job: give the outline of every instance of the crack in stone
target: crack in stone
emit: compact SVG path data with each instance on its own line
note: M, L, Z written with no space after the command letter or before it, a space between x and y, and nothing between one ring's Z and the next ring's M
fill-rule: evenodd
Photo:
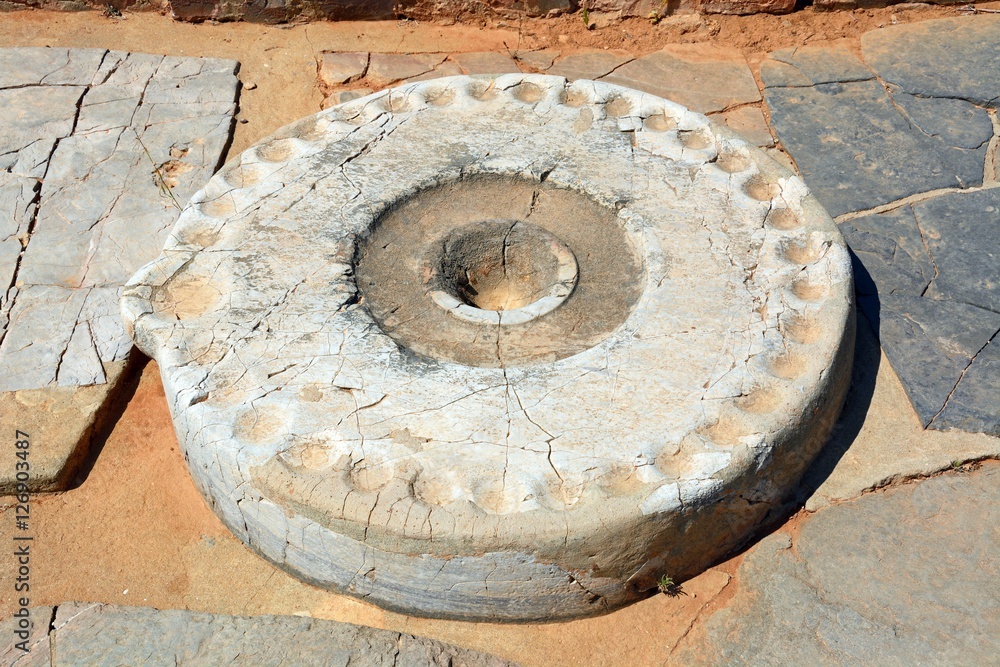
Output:
M935 421L946 409L952 397L969 369L980 353L997 338L1000 333L998 329L990 338L987 342L976 351L972 356L967 364L960 374L958 379L947 396L941 408L931 419L928 423L926 428L931 428Z

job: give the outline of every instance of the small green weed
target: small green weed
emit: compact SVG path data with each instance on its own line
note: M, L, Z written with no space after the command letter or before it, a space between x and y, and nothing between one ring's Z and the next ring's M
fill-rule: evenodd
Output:
M661 577L657 585L659 591L671 597L676 597L684 593L680 584L675 583L673 579L664 573Z

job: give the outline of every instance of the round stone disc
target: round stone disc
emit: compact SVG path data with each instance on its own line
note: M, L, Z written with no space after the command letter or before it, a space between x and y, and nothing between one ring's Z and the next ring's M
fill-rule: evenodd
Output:
M681 582L728 554L784 498L823 444L848 386L853 344L852 278L848 253L836 226L799 179L736 136L672 102L611 84L514 73L493 78L454 77L407 85L347 103L290 125L229 162L185 208L161 256L133 278L123 297L123 314L138 346L160 365L179 439L199 490L232 531L262 556L309 582L405 613L470 620L557 620L605 612L650 594L664 575Z

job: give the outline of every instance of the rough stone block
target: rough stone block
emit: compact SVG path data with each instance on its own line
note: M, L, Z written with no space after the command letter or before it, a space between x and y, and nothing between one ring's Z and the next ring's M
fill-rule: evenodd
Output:
M78 387L61 386L52 388L0 392L0 433L13 434L17 429L27 432L31 443L29 487L34 491L57 491L66 489L73 482L79 466L86 456L93 440L105 426L111 399L115 396L127 370L127 362L120 361L103 364L102 376L106 378L105 383ZM0 495L12 494L15 490L17 461L14 448L8 447L0 456Z
M795 10L796 0L699 0L697 7L700 12L708 14L722 14L749 15L762 13L773 14L786 14Z

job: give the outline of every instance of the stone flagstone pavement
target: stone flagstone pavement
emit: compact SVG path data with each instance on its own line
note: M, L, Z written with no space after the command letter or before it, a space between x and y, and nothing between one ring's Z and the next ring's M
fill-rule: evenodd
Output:
M860 57L846 48L818 47L776 52L760 67L773 127L815 194L837 220L854 253L859 306L876 329L882 345L925 428L954 429L1000 435L1000 200L997 166L997 101L1000 94L1000 16L974 16L898 26L868 33L862 37Z
M64 487L81 457L133 348L119 318L119 289L138 268L158 255L183 203L214 173L230 139L238 85L235 61L134 54L96 49L16 48L0 50L0 104L6 110L0 117L0 427L4 432L27 431L33 440L31 489L52 490ZM0 493L14 490L13 458L5 457L0 465Z
M518 667L512 663L490 655L411 635L345 623L294 616L227 616L193 612L70 602L56 607L31 608L31 627L27 654L9 643L0 650L0 659L10 667L119 667L126 664L147 667L192 667L293 665L297 667L370 667L397 665L405 667ZM0 623L4 643L14 632L13 618Z

